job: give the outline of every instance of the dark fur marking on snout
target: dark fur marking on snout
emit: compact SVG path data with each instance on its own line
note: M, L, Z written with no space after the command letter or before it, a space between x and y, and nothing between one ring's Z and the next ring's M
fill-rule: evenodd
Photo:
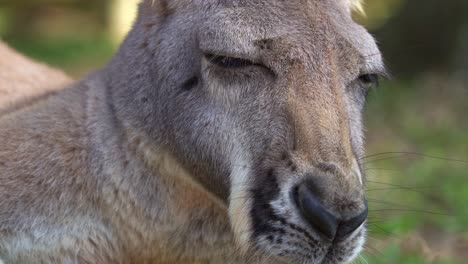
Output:
M271 50L272 48L273 40L271 39L265 39L257 41L254 43L262 50Z
M150 29L156 25L155 23L149 23L145 24L145 29L148 29L146 30Z
M187 91L192 89L198 85L199 81L199 80L198 76L194 76L192 77L183 83L182 88Z
M268 220L273 220L277 219L271 206L269 203L276 198L280 190L277 181L275 177L275 170L271 168L262 173L258 180L254 189L252 189L253 203L251 211L251 215L253 220L253 226L255 237L262 234L275 233L279 231L279 230L271 225ZM283 232L285 230L280 230Z
M288 154L289 153L285 152L281 155L281 160L284 161L288 159Z
M145 40L140 46L141 49L146 49L149 45L148 40Z
M257 179L258 181L256 187L252 191L253 203L251 211L251 215L253 220L253 238L263 235L267 235L267 239L270 243L281 244L287 242L282 239L274 239L276 235L300 239L307 243L310 247L314 248L317 241L307 230L290 222L282 216L276 214L270 204L270 202L276 199L280 192L280 189L275 174L275 169L269 168L260 175L262 176ZM290 165L294 165L292 161Z
M294 172L298 171L297 170L297 166L293 164L291 167L291 170Z
M146 97L143 97L139 100L141 100L141 103L145 104L150 100Z
M296 172L297 170L297 166L291 159L287 159L287 157L283 160L287 160L287 166L292 172Z

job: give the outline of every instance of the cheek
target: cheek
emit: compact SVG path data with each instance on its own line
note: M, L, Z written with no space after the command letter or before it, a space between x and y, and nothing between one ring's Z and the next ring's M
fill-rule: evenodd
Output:
M236 146L241 145L235 141L239 134L231 117L225 113L206 108L202 108L186 112L182 114L183 118L172 121L177 122L182 126L172 128L173 139L170 148L185 166L194 174L191 176L204 186L209 192L213 193L223 201L227 201L230 192L231 180L229 176L232 172L234 168L242 168L246 167L242 162L243 155L236 152Z
M237 111L246 101L258 102L262 94L270 92L273 82L272 78L260 68L253 67L249 68L236 70L230 69L222 69L212 65L208 65L205 60L202 64L202 72L201 77L202 83L201 87L209 100L227 110Z
M209 74L203 77L203 88L205 90L210 101L219 106L225 109L231 109L240 103L242 97L246 90L247 86L241 82L237 81L231 77L214 78L210 78Z
M347 109L349 114L349 121L351 137L351 141L353 149L358 157L361 157L364 153L364 146L363 148L364 143L363 126L362 108L364 102L360 102L356 100L365 100L358 98L348 97Z

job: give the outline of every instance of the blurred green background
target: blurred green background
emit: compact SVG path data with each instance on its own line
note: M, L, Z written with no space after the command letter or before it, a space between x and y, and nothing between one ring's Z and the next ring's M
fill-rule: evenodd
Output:
M371 215L369 226L371 231L366 252L356 263L468 263L468 32L468 0L368 0L365 6L366 16L356 14L356 19L370 30L379 42L394 79L382 83L382 87L371 94L366 112L367 148L368 157L365 161L368 178L368 192ZM87 73L104 65L116 50L135 14L135 0L0 0L0 38L21 52L41 61L64 70L75 78L83 77Z

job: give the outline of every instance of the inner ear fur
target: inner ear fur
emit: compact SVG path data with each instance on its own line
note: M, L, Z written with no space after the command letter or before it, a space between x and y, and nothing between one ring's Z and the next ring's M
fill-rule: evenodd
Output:
M345 0L346 3L350 11L355 11L364 14L363 2L365 1L361 0Z
M192 0L145 0L143 4L146 6L144 8L150 9L148 10L156 11L159 16L162 17L166 17L173 13L176 9L192 4Z
M172 1L166 0L143 0L140 4L139 11L139 15L142 17L147 17L154 16L155 14L159 17L164 18L168 16L172 13L172 9L168 3Z

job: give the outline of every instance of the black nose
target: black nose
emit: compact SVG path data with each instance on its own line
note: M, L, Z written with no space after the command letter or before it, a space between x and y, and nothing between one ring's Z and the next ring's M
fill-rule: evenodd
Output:
M364 210L356 214L357 216L347 219L342 219L336 216L325 208L311 188L306 184L300 184L293 192L293 197L301 213L305 219L312 227L326 238L330 240L339 239L343 239L360 227L367 218L368 212L367 203Z

